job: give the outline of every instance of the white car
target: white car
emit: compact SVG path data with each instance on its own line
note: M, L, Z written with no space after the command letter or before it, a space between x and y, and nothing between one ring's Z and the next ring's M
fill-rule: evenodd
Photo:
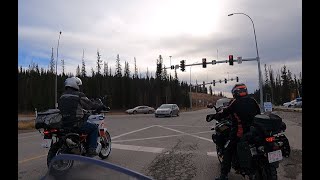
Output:
M179 107L175 104L163 104L158 108L157 108L154 114L155 114L155 117L162 116L167 116L172 117L174 115L179 116Z
M143 113L144 114L150 114L154 113L155 109L153 107L145 106L137 106L137 107L130 109L126 110L126 113L131 114Z
M302 98L300 97L297 98L289 102L287 102L282 105L285 107L289 107L287 108L292 107L302 107Z

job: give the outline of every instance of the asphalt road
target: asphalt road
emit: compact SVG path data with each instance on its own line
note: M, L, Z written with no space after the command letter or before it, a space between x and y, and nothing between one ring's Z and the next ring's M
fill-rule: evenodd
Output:
M205 109L197 111L180 113L180 117L162 118L155 118L153 114L123 115L114 115L106 116L105 123L112 138L112 150L110 155L106 161L116 164L149 176L155 179L202 179L200 180L212 179L219 174L219 163L215 151L215 145L211 139L211 128L215 122L206 123L205 116L209 113L213 113L212 109ZM47 171L46 160L48 149L41 148L42 136L39 132L30 132L18 134L18 179L38 179L44 175ZM279 179L287 180L294 179L301 179L302 169L302 114L298 112L276 112L282 117L287 126L286 134L289 139L292 150L291 156L282 161L278 170ZM229 176L229 180L244 179L232 170Z

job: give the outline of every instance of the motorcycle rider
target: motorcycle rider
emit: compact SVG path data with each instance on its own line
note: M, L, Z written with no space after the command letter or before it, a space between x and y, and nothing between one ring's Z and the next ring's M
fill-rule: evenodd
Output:
M236 147L237 143L242 136L246 133L250 131L250 126L252 123L254 116L261 113L259 106L255 99L249 97L246 85L242 83L238 83L233 87L231 91L234 98L230 103L228 107L227 107L221 112L214 114L207 115L206 119L207 123L214 119L219 120L228 116L230 116L232 122L230 134L228 139L225 145L225 151L224 151L222 164L220 172L220 176L215 178L217 180L228 180L228 173L230 172L231 166L232 156L236 151Z
M65 88L65 92L60 96L58 103L58 108L62 115L63 127L67 128L88 134L87 138L89 147L86 155L91 157L97 155L96 151L98 134L98 130L97 126L91 123L86 122L86 118L85 115L84 110L101 110L105 108L105 107L102 103L100 104L97 103L88 99L84 93L80 92L80 87L82 83L81 79L77 77L70 77L65 80L64 84Z

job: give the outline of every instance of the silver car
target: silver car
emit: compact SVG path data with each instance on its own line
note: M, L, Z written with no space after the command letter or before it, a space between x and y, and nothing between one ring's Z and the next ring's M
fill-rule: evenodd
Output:
M155 109L153 107L145 106L137 106L137 107L130 109L126 110L126 113L131 114L135 114L139 113L148 114L154 113Z
M155 113L155 117L162 116L167 116L172 117L174 115L179 116L179 107L175 104L163 104L158 108L156 109Z

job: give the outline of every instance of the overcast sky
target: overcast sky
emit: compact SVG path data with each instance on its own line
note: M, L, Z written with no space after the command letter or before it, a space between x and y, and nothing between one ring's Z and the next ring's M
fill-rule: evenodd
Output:
M100 52L102 60L108 62L114 74L116 56L119 54L123 69L125 61L129 62L130 71L134 72L134 56L140 73L144 76L148 68L149 72L155 75L157 58L162 55L165 66L170 67L170 55L172 65L179 65L181 60L186 60L186 64L198 63L202 62L202 58L207 58L207 61L228 59L228 55L232 54L235 59L240 55L243 59L256 57L256 48L252 23L248 17L242 14L227 15L231 13L244 13L250 16L254 22L261 65L261 69L264 79L264 64L271 67L276 72L285 65L294 74L298 76L302 69L302 0L272 0L264 1L242 0L115 0L95 0L89 1L81 0L56 0L52 1L42 0L18 0L18 66L26 67L33 62L44 68L48 68L51 56L52 47L54 50L54 56L56 60L59 32L62 32L59 43L58 56L58 73L62 71L60 59L64 59L66 71L75 74L77 65L81 66L83 51L87 71L90 75L92 66L96 71L97 50ZM246 83L251 93L258 88L258 61L249 61L241 64L235 63L233 67L223 63L214 65L208 64L206 70L200 66L192 66L191 71L191 83L211 82L216 80L239 77L239 81ZM230 92L231 88L236 82L231 80L226 84L216 84L213 89L217 92L221 91ZM179 79L186 82L190 83L190 67L186 67L186 72L177 69ZM168 73L174 74L173 70L168 69Z

